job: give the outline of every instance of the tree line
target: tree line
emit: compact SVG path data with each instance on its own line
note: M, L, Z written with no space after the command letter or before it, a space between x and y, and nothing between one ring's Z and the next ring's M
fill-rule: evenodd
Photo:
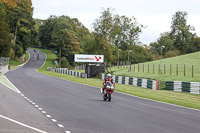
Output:
M124 15L117 14L114 9L102 9L101 14L92 24L92 31L88 30L77 18L71 18L68 16L50 16L47 20L35 19L32 18L33 13L32 0L10 0L9 2L6 0L0 0L0 56L15 58L21 57L30 46L37 46L52 49L58 51L61 57L62 67L69 67L74 65L74 63L68 62L67 57L71 54L100 54L104 55L106 64L112 63L116 65L118 61L118 54L119 56L119 61L128 61L128 52L130 56L130 62L133 64L154 60L160 58L161 46L165 46L162 52L163 52L164 58L197 51L200 49L200 39L194 32L194 27L187 24L187 12L183 12L179 11L174 14L172 18L171 32L162 33L155 43L153 42L149 44L142 44L139 40L139 36L142 32L142 30L147 27L138 23L135 17L130 18Z
M139 41L139 35L144 27L144 26L138 23L135 17L130 18L116 14L113 9L103 9L100 17L96 19L92 25L93 31L89 31L79 20L75 18L71 18L67 16L51 16L46 20L35 20L39 31L39 38L42 47L47 48L51 48L55 50L59 51L62 57L62 67L66 67L74 64L69 62L68 62L66 57L71 54L102 54L105 58L105 62L115 64L117 64L118 58L118 50L120 50L120 61L126 61L127 59L128 50L133 50L130 54L130 58L132 58L131 63L135 63L153 60L151 54L149 50L138 45Z

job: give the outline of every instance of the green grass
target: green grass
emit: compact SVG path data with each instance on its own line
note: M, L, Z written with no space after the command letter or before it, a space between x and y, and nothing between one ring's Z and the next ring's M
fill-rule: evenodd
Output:
M26 62L28 60L29 56L28 52L26 52L25 55L24 61L23 61L18 60L20 59L10 60L9 64L11 67L12 68L17 68L12 66L17 66L22 64Z
M73 70L77 72L85 73L85 70Z
M119 68L119 69L116 67L112 67L113 74L117 76L122 76L137 77L151 79L155 79L163 81L181 81L196 82L200 82L200 52L195 52L195 53L179 56L170 58L162 59L162 74L159 74L159 68L160 60L153 61L144 63L136 64L134 68L134 65L131 66L131 72L128 72L128 68L122 67ZM193 66L193 71L194 77L192 77L192 64ZM184 64L186 72L184 77ZM171 76L170 73L170 63L171 65ZM178 65L178 76L177 73L177 63ZM154 75L153 72L153 63L154 65ZM143 70L143 64L144 66L144 73ZM149 67L149 72L148 69L148 65ZM165 69L165 73L164 75L164 71ZM139 67L139 71L138 69Z
M116 84L116 91L117 91L133 95L150 99L164 102L174 104L192 108L199 109L200 109L200 96L198 95L186 93L177 92L162 90L157 90L157 91L149 89L145 89L143 88L130 85L118 84ZM45 69L49 66L53 66L53 61L56 57L54 53L52 51L48 50L40 50L46 53L48 57L46 63L43 67L39 69L39 71L45 74L56 77L72 81L89 85L95 86L100 88L101 86L102 88L102 82L104 82L100 79L92 78L84 78L76 77L64 74L57 73L52 71L48 71Z

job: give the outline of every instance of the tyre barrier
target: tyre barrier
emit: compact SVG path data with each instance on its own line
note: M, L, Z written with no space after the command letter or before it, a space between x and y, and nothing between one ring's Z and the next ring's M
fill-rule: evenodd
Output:
M166 90L171 90L179 92L185 92L195 94L200 94L200 82L190 82L174 81L166 81Z
M59 73L66 74L70 75L84 78L87 77L85 73L77 72L70 70L69 70L66 68L57 68L56 67L55 72Z
M138 86L145 88L154 89L152 90L157 90L159 89L158 84L158 80L152 80L139 78L131 77L115 76L113 74L112 78L115 83L124 84ZM107 75L106 74L102 74L102 80L104 80Z

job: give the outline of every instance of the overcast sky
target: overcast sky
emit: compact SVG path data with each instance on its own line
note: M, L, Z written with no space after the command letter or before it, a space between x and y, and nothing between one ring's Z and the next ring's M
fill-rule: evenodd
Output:
M114 8L116 13L120 15L124 15L128 17L134 16L140 24L143 24L147 26L143 31L140 36L140 41L145 44L156 41L160 34L165 32L170 31L171 22L172 20L172 16L178 11L186 11L188 14L188 24L195 27L195 32L200 37L200 0L31 0L34 8L34 12L33 16L34 18L47 19L51 15L61 16L62 15L66 15L72 18L77 18L90 30L92 30L92 23L101 15L100 13L102 8L106 9L107 8Z

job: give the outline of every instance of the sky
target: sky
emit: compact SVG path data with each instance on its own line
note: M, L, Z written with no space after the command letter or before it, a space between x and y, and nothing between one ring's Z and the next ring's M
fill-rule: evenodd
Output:
M172 16L178 11L186 11L188 14L187 20L187 24L195 27L195 32L199 37L200 35L200 0L31 0L34 8L33 14L33 18L46 19L51 15L61 16L62 15L66 15L72 18L78 18L81 23L91 31L92 31L92 23L101 16L102 7L104 9L111 8L115 9L115 13L120 15L124 15L128 17L134 16L139 24L142 24L146 26L146 28L142 30L139 40L144 44L148 44L155 41L159 38L161 33L170 31L170 28L172 20Z

